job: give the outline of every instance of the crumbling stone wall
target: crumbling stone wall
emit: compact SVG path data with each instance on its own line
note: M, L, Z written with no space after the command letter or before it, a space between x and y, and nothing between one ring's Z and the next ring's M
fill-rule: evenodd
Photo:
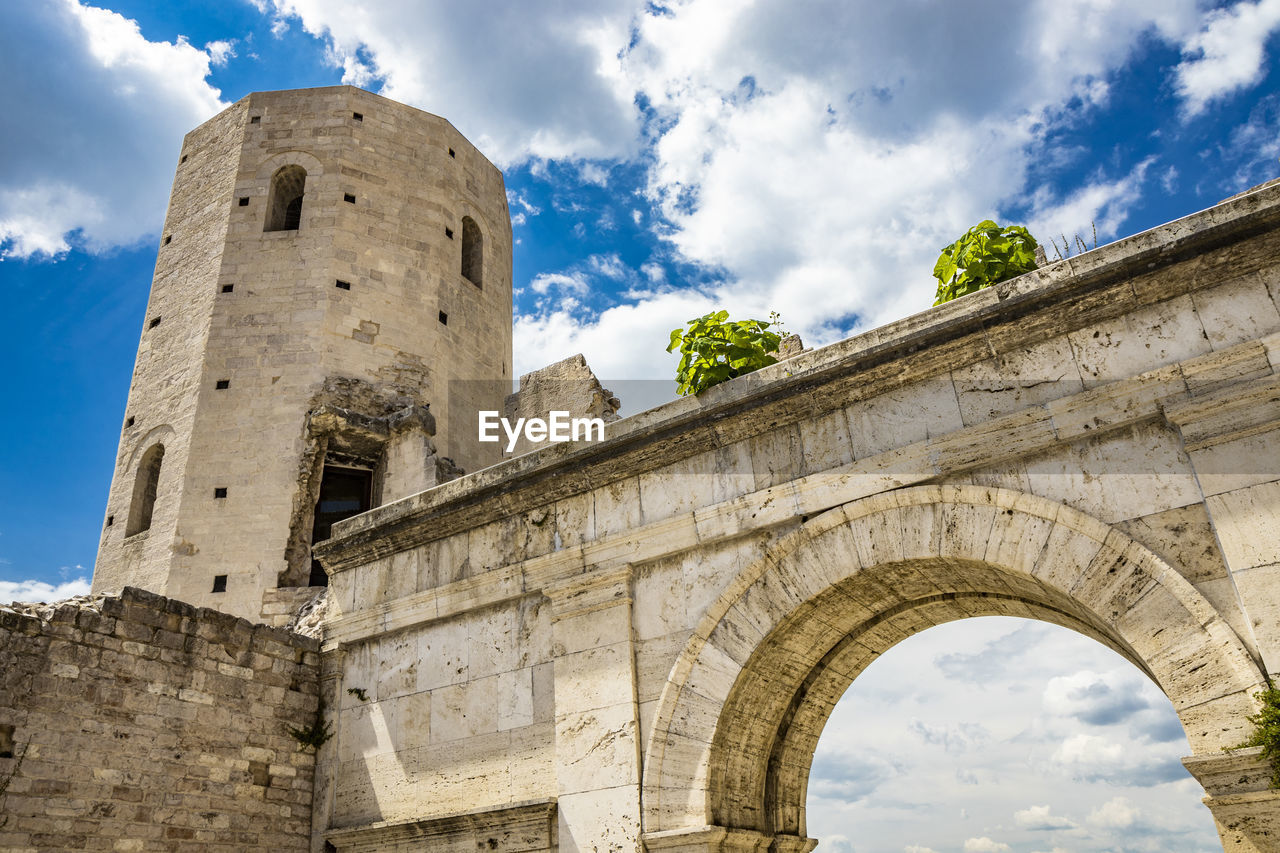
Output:
M127 587L120 596L75 599L57 604L0 606L0 850L227 851L306 851L309 846L314 758L286 730L314 725L318 706L318 641Z

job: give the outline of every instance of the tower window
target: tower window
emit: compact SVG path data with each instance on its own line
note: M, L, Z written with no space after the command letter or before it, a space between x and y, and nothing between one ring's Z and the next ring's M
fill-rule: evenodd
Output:
M221 380L217 380L215 384L215 390L225 390L229 388L230 383L230 379L223 379Z
M125 422L125 427L129 428L133 426L135 422L135 416L128 416Z
M353 112L352 117L354 121L361 122L363 121L363 114L358 112Z
M336 280L335 285L338 289L349 290L351 289L351 283L343 280Z
M260 124L261 116L251 116L250 119L250 124Z
M463 217L462 224L462 245L461 274L478 287L482 285L482 272L483 240L479 227L471 217Z
M212 590L213 593L221 593L226 591L227 585L227 575L214 575Z
M114 522L114 515L108 515L106 521L106 526L109 527L113 526Z
M228 494L228 487L215 487L214 492L214 499L223 499L227 498Z
M223 293L232 293L234 288L234 284L227 284L222 286L221 291Z
M372 486L372 472L368 470L325 466L323 470L319 495L314 514L312 540L313 544L330 538L333 524L337 522L369 510L371 506ZM328 579L322 565L313 558L308 586L328 586Z
M172 240L172 235L167 235L164 237L163 244L168 246Z
M162 318L158 316L153 318L149 321L148 328L153 329L160 325Z
M446 312L440 310L439 315L439 322L443 325L447 325L448 320L448 316Z
M184 163L187 162L189 154L188 156L184 154L181 158L180 163Z
M453 148L449 148L448 150L448 154L451 158L455 158L456 156L455 152Z
M126 536L131 536L150 529L164 453L163 444L156 444L147 450L143 455L137 470L126 530Z
M445 231L446 237L451 240L454 239L454 233L452 229L446 226Z
M351 194L344 194L343 198L344 202L354 204L356 200L355 195Z
M239 206L243 207L248 206L250 201L249 197L239 197L238 202Z
M296 165L288 165L278 170L272 178L268 205L265 231L297 230L300 225L305 186L306 170Z

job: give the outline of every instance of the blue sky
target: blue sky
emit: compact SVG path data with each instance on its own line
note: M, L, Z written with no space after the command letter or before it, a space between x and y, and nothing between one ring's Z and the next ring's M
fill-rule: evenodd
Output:
M1280 0L1059 0L873 3L808 0L511 3L367 2L356 11L349 0L229 0L207 3L41 1L6 5L0 38L4 106L0 111L0 274L10 319L0 345L7 408L0 461L0 599L81 592L93 561L157 241L181 136L248 91L352 83L445 116L504 169L514 218L517 374L580 351L604 380L665 379L673 373L667 331L714 306L760 318L775 310L813 346L925 309L932 302L931 268L940 248L983 217L1027 224L1041 240L1112 240L1190 213L1280 173L1280 94L1277 90ZM1102 791L1035 831L1009 813L1004 824L1039 842L1002 840L995 829L914 846L938 850L1146 849L1080 839L1086 830L1138 838L1150 814L1124 821L1125 808L1152 809L1135 793L1091 823L1110 782L1076 778L1076 789ZM1092 671L1117 690L1087 644L1064 657L1063 671L1021 691L1035 731L1059 741L1107 735L1081 716L1078 731L1043 724L1052 680ZM845 832L857 853L897 847ZM978 655L991 638L975 627L963 636ZM939 684L948 683L936 661L913 651Z

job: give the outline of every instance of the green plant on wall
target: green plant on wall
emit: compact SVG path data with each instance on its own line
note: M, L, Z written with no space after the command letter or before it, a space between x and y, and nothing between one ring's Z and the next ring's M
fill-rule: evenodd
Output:
M1261 708L1258 713L1247 718L1254 727L1254 731L1248 739L1234 748L1262 747L1262 757L1270 763L1272 774L1269 786L1273 789L1280 789L1280 688L1270 687L1254 696L1261 702Z
M1026 228L1019 226L1001 226L990 220L984 220L942 250L932 273L939 282L934 306L1036 269L1035 252L1039 244Z
M688 328L672 330L667 352L679 350L681 357L677 370L678 393L682 396L695 395L719 383L754 371L777 362L773 354L779 350L781 335L767 330L780 325L778 314L772 314L769 322L757 320L728 321L728 312L722 310L688 321Z
M298 742L301 748L316 751L331 738L333 733L330 724L326 721L318 720L315 724L303 727L285 726L286 732Z

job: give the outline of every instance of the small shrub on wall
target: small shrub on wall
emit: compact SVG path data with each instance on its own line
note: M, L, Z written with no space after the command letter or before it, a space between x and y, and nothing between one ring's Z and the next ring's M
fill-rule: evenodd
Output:
M1026 228L1019 226L1001 226L990 220L983 220L943 250L932 271L939 283L934 306L1036 269L1035 254L1039 244Z

